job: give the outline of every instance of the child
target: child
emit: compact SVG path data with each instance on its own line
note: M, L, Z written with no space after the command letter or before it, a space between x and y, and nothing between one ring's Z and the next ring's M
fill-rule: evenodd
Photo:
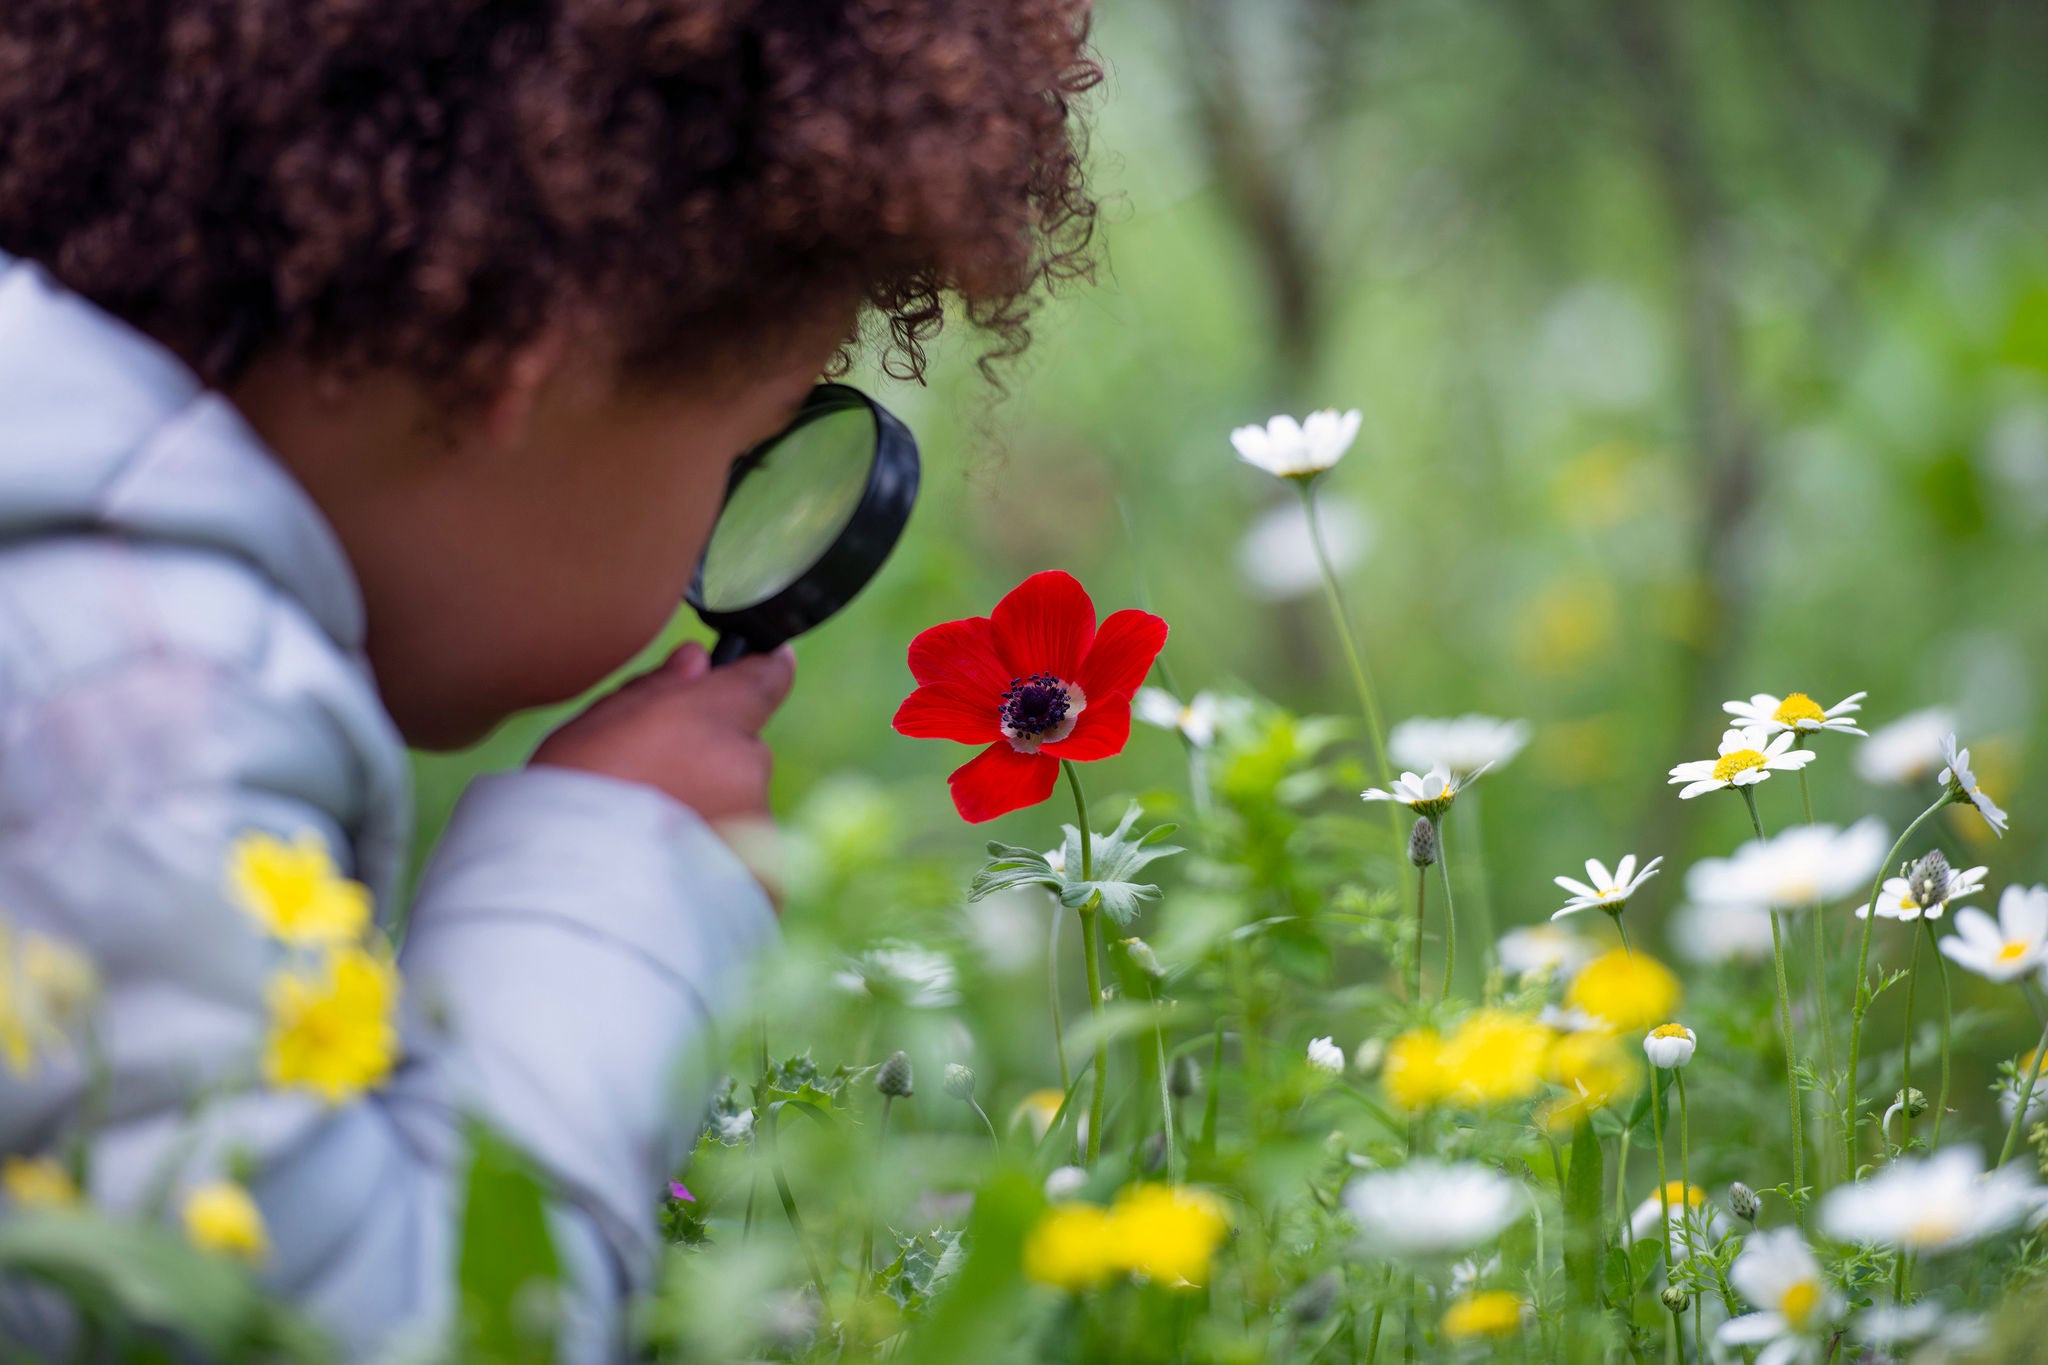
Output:
M896 369L914 375L949 294L1011 354L1038 286L1080 272L1092 217L1069 102L1092 82L1082 0L7 0L0 12L0 361L0 908L14 927L88 952L103 984L95 1021L104 1087L77 1054L0 1074L0 1152L48 1153L92 1117L91 1201L135 1215L230 1174L244 1179L265 1225L242 1239L270 1285L311 1311L357 1357L447 1326L467 1118L482 1117L541 1171L571 1289L561 1336L567 1359L617 1358L623 1298L649 1282L657 1195L689 1143L720 1048L707 1029L774 928L770 902L714 829L765 816L769 759L759 735L793 680L787 651L713 670L691 645L557 730L523 770L478 780L457 810L407 912L398 902L410 822L404 748L467 745L513 712L575 696L627 660L669 620L692 574L737 454L779 429L868 318L887 328ZM380 924L403 923L403 1053L379 1084L317 1090L256 1082L281 954L229 863L263 833L368 885ZM0 1336L49 1350L62 1319L16 1285Z

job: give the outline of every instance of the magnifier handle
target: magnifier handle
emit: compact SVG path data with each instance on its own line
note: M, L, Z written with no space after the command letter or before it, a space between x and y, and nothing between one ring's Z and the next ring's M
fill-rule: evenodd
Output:
M728 632L720 635L709 656L713 668L734 662L754 652L745 636L734 632Z

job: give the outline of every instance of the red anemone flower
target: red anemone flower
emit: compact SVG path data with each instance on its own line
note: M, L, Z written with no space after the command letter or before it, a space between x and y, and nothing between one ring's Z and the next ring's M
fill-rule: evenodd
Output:
M965 820L978 823L1044 801L1054 790L1062 760L1091 761L1115 756L1128 743L1132 695L1144 680L1168 635L1165 621L1139 610L1119 610L1097 626L1093 603L1075 578L1053 570L1031 576L1002 599L989 615L935 625L912 640L907 662L920 687L899 707L893 722L896 731L913 738L939 738L987 746L981 754L951 774L949 781L956 808Z

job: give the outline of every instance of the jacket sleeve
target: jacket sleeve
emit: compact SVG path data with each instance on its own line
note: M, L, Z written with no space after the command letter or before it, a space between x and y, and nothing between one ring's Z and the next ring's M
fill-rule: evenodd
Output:
M175 653L137 655L10 708L0 750L0 905L14 922L85 947L104 978L96 1017L112 1095L94 1145L92 1197L131 1213L227 1168L245 1169L270 1229L269 1282L305 1305L356 1355L435 1331L449 1319L466 1116L479 1115L531 1156L553 1189L552 1226L573 1286L563 1332L568 1359L614 1359L624 1294L644 1283L656 1249L655 1210L662 1182L693 1131L717 1050L710 1026L775 924L767 900L748 872L696 815L649 789L562 770L531 769L480 780L461 804L423 878L398 960L405 979L405 1058L386 1086L342 1105L254 1083L267 1023L265 987L282 954L226 891L227 850L247 831L318 832L345 862L373 792L359 747L293 663L277 652L255 670ZM85 1083L76 1057L0 1080L0 1150L46 1147L78 1116Z

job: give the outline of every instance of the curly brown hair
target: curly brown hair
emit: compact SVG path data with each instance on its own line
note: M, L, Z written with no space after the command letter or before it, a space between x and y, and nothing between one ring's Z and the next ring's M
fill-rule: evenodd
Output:
M1032 298L1047 285L1086 274L1096 205L1087 188L1074 99L1101 79L1086 47L1088 0L5 0L0 5L0 247L44 263L62 282L166 343L212 384L229 383L252 358L282 348L342 367L400 367L436 385L489 386L510 354L554 319L585 318L636 368L705 360L799 314L825 290L863 297L887 323L891 372L916 377L950 294L994 340L988 361L1023 349Z

